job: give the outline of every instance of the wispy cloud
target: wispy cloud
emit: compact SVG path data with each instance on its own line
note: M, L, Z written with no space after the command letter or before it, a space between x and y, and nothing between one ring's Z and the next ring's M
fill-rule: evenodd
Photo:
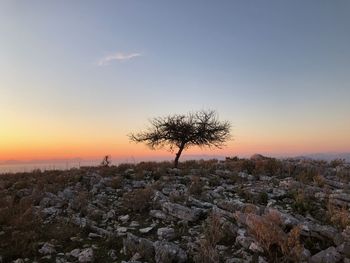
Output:
M112 61L116 60L117 61L125 61L139 57L143 55L140 53L124 53L118 52L116 53L110 54L102 58L98 61L98 66L102 66L109 65Z

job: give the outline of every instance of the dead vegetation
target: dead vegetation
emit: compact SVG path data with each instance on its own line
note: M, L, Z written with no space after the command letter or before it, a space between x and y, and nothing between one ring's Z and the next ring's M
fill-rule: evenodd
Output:
M263 216L259 216L253 213L247 214L247 223L250 230L258 242L262 247L269 257L271 261L275 262L288 261L299 262L303 248L300 242L300 233L301 229L298 226L291 229L289 233L285 233L282 228L282 221L280 216L277 212L271 211Z
M143 212L147 210L150 206L151 204L151 200L153 193L153 192L152 188L148 187L147 188L141 189L136 189L129 192L126 192L123 196L123 206L128 209L135 212Z

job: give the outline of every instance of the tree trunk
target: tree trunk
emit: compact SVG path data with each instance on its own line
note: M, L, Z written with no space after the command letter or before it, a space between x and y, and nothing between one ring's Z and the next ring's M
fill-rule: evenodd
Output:
M180 157L185 145L183 142L179 147L179 149L177 153L176 152L176 157L174 161L174 167L177 168L178 166L178 162Z

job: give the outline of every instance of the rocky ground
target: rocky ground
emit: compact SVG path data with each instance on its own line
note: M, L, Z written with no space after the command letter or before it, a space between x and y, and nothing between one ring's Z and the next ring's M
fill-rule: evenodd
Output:
M171 163L141 163L137 165L124 164L110 167L89 167L64 171L35 171L31 173L0 175L0 262L203 262L224 262L228 263L245 262L350 262L350 166L339 159L330 163L308 160L278 160L256 155L249 159L228 158L224 161L190 161L181 163L179 169L171 168Z

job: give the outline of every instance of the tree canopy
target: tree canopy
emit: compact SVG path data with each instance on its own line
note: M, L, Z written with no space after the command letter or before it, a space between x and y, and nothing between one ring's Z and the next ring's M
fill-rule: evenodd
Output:
M230 132L231 126L228 121L219 121L216 111L211 110L204 110L186 114L178 114L154 118L150 120L150 126L144 131L135 134L133 133L129 135L130 140L136 142L141 142L145 143L152 149L157 149L167 147L172 151L176 148L178 149L174 163L176 168L178 165L178 161L181 155L182 151L192 146L221 148L225 143L231 137Z

